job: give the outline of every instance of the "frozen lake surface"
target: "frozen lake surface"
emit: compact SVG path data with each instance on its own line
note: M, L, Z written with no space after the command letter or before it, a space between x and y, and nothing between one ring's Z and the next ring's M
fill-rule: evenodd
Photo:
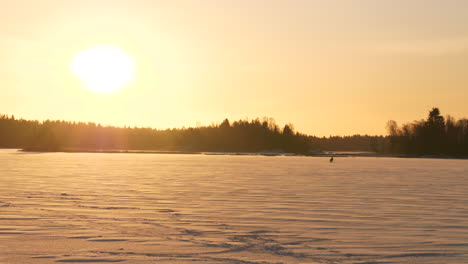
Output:
M468 160L373 158L337 158L331 165L326 158L240 156L123 154L47 153L24 153L13 150L0 150L0 263L104 263L111 262L134 263L218 263L253 264L288 263L343 263L376 264L405 263L468 263Z

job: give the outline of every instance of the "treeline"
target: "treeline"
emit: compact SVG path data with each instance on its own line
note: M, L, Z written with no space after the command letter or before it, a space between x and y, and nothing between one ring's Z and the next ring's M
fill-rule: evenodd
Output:
M309 137L309 144L317 150L338 151L365 151L374 152L385 153L389 152L388 138L383 136L357 135L351 136L341 136L319 137Z
M399 127L395 121L388 121L388 136L372 136L366 135L318 137L305 135L294 130L293 125L288 124L280 128L272 118L268 118L249 120L240 120L231 122L227 118L222 123L204 127L159 130L150 128L102 126L100 124L90 123L46 120L42 122L18 119L13 116L0 115L0 148L18 148L41 151L78 150L138 150L232 152L259 152L264 151L298 153L320 153L320 151L368 151L404 155L435 155L468 156L468 119L456 120L449 116L445 118L441 115L438 108L433 108L426 119L409 123Z
M426 120L415 121L411 123L405 124L400 128L395 121L389 121L387 125L389 134L389 151L393 153L399 153L413 155L424 155L426 154L435 155L468 156L468 119L464 119L456 120L448 115L445 119L438 108L434 108L430 111Z
M301 153L309 151L308 136L294 131L293 127L289 124L280 129L273 119L264 118L263 120L256 119L251 121L241 120L230 123L227 118L220 124L195 128L172 129L160 130L148 128L138 128L103 126L93 123L58 121L52 121L48 120L43 122L23 120L3 115L0 119L0 147L9 148L22 148L31 150L54 151L65 149L112 150L157 150L202 151L254 152L263 151L279 151Z
M310 151L329 150L352 150L377 151L384 142L385 137L358 136L321 138L310 136L294 131L293 125L288 124L280 128L272 118L255 119L250 121L242 120L231 122L227 119L219 124L204 127L160 130L149 128L101 126L100 124L79 122L53 121L48 120L43 122L17 119L13 116L0 115L0 147L7 148L18 148L41 151L78 150L157 150L180 151L258 152L263 151L298 153L306 153Z

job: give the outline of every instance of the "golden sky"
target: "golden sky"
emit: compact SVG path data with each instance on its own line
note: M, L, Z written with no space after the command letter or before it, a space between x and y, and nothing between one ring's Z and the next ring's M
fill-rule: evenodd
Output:
M281 124L292 122L297 130L313 135L384 134L386 121L394 118L398 123L424 118L431 107L438 106L443 112L459 118L468 116L468 0L322 0L208 0L204 1L110 0L0 0L0 112L30 119L57 119L96 122L113 125L148 126L159 128L205 125L220 121L226 117L230 119L273 117ZM118 92L103 94L87 90L72 72L70 64L79 52L97 45L113 45L119 47L135 60L135 80Z

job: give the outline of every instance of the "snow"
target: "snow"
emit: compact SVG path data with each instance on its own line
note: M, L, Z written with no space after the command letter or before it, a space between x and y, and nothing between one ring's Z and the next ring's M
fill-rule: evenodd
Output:
M273 263L468 263L468 160L380 158L336 158L334 163L328 163L328 157L245 156L153 154L51 153L34 154L18 152L14 150L0 150L0 263L176 263L238 263L242 264Z

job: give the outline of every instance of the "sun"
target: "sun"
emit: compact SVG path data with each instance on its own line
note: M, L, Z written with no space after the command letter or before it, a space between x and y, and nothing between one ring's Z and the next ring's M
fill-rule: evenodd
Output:
M122 49L116 46L110 45L99 45L81 51L76 55L71 64L72 71L80 80L86 89L99 93L109 93L116 92L130 83L135 77L135 65L134 58L130 56Z

